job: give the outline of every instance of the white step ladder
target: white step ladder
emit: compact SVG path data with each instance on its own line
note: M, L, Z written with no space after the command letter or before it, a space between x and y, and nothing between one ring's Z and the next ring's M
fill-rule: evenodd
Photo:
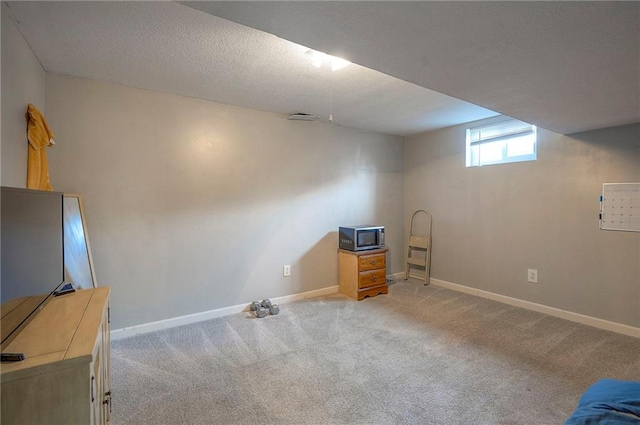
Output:
M432 218L431 214L425 210L417 210L411 217L408 242L407 259L404 280L411 278L417 279L423 281L425 286L430 283L431 246ZM414 220L417 215L422 213L426 215L427 221L427 235L420 235L414 234ZM416 273L416 269L422 269L424 273Z

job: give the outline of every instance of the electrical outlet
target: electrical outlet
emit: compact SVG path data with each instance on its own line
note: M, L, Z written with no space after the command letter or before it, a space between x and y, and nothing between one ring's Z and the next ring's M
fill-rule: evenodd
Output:
M534 269L528 269L528 282L534 283L538 283L538 270Z
M283 276L287 277L291 275L291 266L289 265L284 265L283 268Z

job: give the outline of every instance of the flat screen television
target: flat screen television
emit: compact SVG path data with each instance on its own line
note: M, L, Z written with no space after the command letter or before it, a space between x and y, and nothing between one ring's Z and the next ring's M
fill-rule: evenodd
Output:
M0 298L2 320L1 333L3 350L18 331L24 326L64 283L64 244L63 193L2 187L0 203L0 259L1 263Z

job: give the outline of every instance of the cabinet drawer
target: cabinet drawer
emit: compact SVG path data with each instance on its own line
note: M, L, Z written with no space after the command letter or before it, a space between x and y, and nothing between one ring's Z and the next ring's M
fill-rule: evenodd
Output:
M359 271L364 271L378 269L386 267L386 256L383 252L382 254L364 255L359 257Z
M386 269L379 269L377 270L363 272L359 273L359 288L362 288L374 286L381 285L386 283Z

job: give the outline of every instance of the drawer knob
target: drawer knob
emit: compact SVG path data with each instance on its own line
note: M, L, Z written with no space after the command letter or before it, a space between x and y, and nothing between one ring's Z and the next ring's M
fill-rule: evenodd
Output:
M370 263L371 265L375 265L376 263L376 261L375 260L371 260Z
M373 276L370 278L371 282L375 282L376 278Z

